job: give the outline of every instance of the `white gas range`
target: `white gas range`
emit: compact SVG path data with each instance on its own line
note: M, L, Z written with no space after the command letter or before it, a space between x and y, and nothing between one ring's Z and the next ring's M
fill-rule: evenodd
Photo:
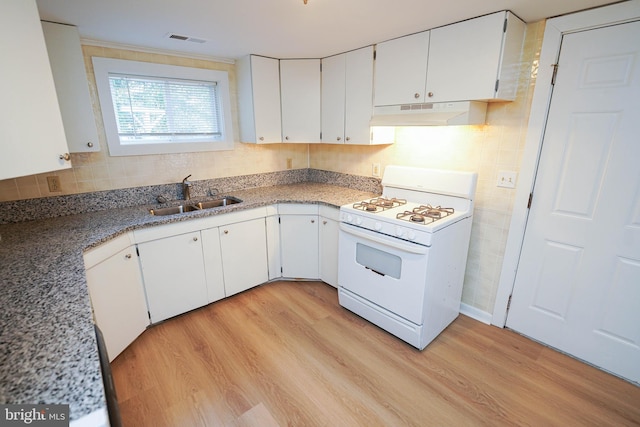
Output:
M426 169L387 165L383 179L383 197L342 206L340 210L339 264L338 274L339 300L341 305L421 350L458 316L469 242L477 177L477 173Z

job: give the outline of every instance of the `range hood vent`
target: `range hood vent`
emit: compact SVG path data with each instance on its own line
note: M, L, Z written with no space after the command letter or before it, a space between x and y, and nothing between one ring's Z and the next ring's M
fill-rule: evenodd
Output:
M449 125L480 125L485 123L487 102L465 101L463 102L429 103L385 106L374 107L374 111L372 119L370 123L371 126L426 126Z

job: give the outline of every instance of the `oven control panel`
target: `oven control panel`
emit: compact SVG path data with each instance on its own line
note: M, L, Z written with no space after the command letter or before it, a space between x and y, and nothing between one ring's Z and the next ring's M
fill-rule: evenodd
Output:
M396 220L394 225L394 223L381 220L377 220L356 214L344 212L341 212L340 217L342 222L357 226L364 229L369 230L373 233L380 233L426 246L431 246L431 241L432 233L424 231L417 231L410 228L399 225Z

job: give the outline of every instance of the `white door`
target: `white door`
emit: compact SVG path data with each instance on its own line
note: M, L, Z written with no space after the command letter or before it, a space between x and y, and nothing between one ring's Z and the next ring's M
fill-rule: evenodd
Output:
M630 380L640 383L640 141L640 21L565 35L562 42L558 72L550 107L531 209L506 326Z

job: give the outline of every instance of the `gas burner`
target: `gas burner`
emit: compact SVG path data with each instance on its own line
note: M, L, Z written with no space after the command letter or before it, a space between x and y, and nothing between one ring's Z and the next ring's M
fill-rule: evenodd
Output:
M433 207L430 205L422 205L412 209L411 211L405 211L397 214L396 218L401 220L408 221L415 223L429 224L450 215L454 213L454 209L452 208Z
M397 207L406 204L406 200L402 199L392 198L378 197L369 200L356 203L353 204L353 208L355 209L374 213Z
M406 200L402 199L392 198L378 197L380 198L375 198L370 201L370 203L371 203L384 208L391 208L403 205L407 203Z
M425 218L423 215L419 214L415 214L410 216L410 221L419 223L422 222L422 224L425 220Z

